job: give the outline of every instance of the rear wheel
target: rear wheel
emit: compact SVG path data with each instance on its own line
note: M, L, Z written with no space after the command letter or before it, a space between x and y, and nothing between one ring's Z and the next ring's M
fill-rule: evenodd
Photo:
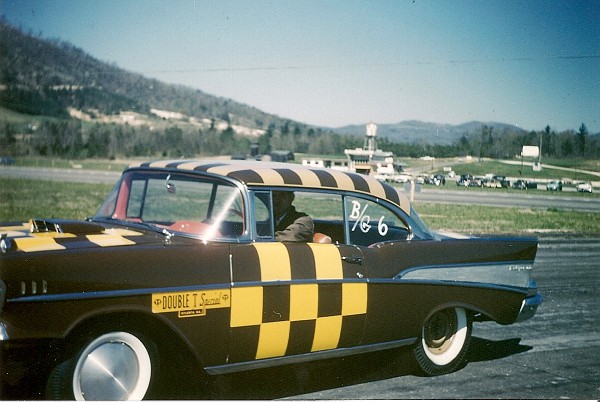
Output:
M463 308L448 308L434 313L426 322L422 328L418 343L413 352L417 365L422 372L430 376L446 374L457 370L463 363L470 341L472 325L470 318Z
M98 336L86 343L73 357L59 365L51 372L47 386L47 397L53 399L100 400L141 400L148 392L154 369L151 354L152 349L137 336L129 332L119 331L106 333Z

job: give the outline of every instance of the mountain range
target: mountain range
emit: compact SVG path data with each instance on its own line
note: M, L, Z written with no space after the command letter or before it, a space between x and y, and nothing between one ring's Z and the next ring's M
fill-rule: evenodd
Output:
M458 125L442 124L411 120L392 124L377 124L377 136L380 138L386 138L393 142L417 144L426 144L449 145L454 143L465 135L481 132L481 127L485 125L497 132L509 131L520 134L528 132L512 125L502 123L492 122L482 123L484 122L474 121ZM365 125L351 125L338 128L335 131L341 134L360 135L365 135Z
M271 127L280 127L292 123L304 130L312 126L267 113L249 105L205 93L198 89L161 82L96 59L82 50L66 42L55 39L50 40L25 33L0 20L0 107L27 115L41 115L62 118L94 119L100 116L114 116L126 112L177 122L202 122L220 127L232 126L238 134L258 136ZM459 125L441 124L411 120L392 124L378 124L377 136L395 142L406 143L448 145L457 141L464 135L480 131L483 124L497 131L509 129L514 132L526 132L514 126L501 123L484 123L475 121ZM332 131L344 135L364 136L366 131L365 125L351 125L337 128L311 127L324 132Z

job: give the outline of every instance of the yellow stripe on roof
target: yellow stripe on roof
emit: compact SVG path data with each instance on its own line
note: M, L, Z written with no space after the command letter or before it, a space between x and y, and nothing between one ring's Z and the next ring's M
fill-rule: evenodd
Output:
M329 173L333 176L337 183L337 188L345 190L355 190L355 186L354 183L350 177L346 174L342 172L334 170L331 170L327 172Z
M302 170L295 171L299 176L304 186L311 187L316 187L318 188L322 186L318 177L313 171L307 170L302 169Z
M368 183L370 191L371 194L379 198L386 199L386 194L382 183L376 180L369 180Z
M193 170L202 164L197 161L193 161L191 162L183 163L179 165L178 164L178 169L187 170Z
M264 168L262 169L256 169L255 171L259 174L262 179L264 183L266 183L274 185L285 185L284 180L282 176L274 170L272 169Z
M207 172L210 173L219 175L226 176L232 172L241 170L239 166L233 165L223 165L221 166L215 166L208 169Z

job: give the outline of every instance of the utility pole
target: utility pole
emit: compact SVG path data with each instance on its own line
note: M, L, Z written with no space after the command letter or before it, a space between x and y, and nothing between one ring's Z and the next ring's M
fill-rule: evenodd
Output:
M541 168L542 150L543 135L543 131L540 132L539 143L539 156L538 163L540 170Z

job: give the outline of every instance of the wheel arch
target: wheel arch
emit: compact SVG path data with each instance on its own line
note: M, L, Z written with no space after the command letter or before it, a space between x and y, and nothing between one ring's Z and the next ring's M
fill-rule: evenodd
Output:
M198 362L199 366L203 368L201 358L177 328L168 321L160 318L143 310L125 310L97 311L87 315L71 326L62 340L63 346L63 353L74 353L81 343L103 332L112 331L126 331L152 342L161 361L165 360L171 350L177 350L178 354L185 353ZM169 342L163 342L166 338Z
M482 309L470 303L463 302L459 301L449 301L444 303L438 304L433 308L428 311L426 315L424 315L419 324L419 331L428 321L432 316L441 311L446 309L459 308L464 309L468 317L472 320L475 316L479 314L486 317L489 317L486 312ZM490 317L489 319L494 319Z
M197 375L199 379L206 375L203 364L193 349L177 329L168 322L144 311L119 310L121 311L97 312L90 314L72 326L64 338L57 340L50 345L53 364L49 366L45 392L48 399L72 399L72 391L68 391L68 376L72 375L72 370L77 370L75 362L79 360L79 355L89 345L106 336L126 336L130 334L132 338L141 342L150 359L152 373L145 398L156 399L169 399L173 389L185 390L199 382L189 381L190 374ZM179 373L173 377L174 372Z

